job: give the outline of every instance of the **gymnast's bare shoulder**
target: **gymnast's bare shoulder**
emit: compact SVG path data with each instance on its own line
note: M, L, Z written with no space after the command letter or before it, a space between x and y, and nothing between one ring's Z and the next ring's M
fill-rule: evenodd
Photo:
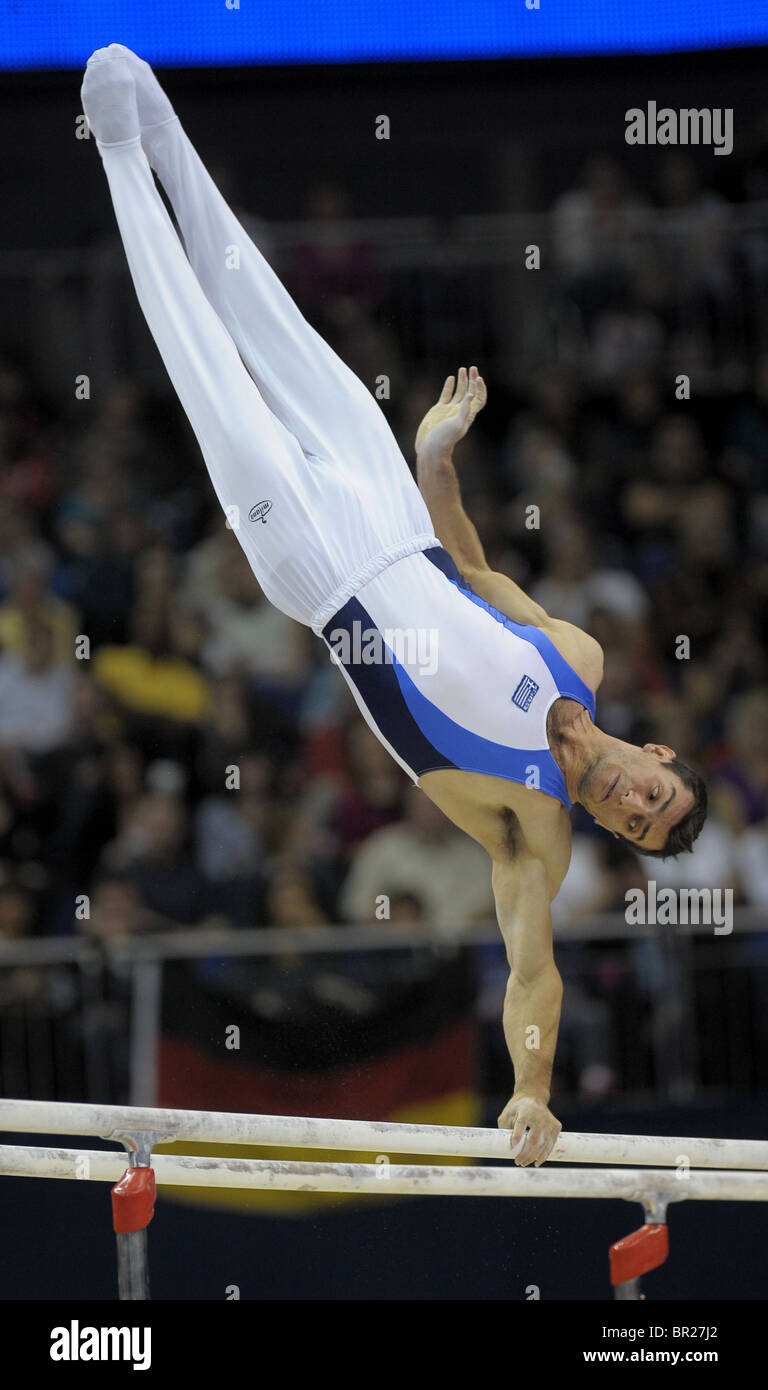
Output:
M444 813L451 821L485 848L494 863L513 862L520 863L528 859L537 860L545 866L550 901L555 897L567 872L571 850L571 824L569 815L562 803L553 797L533 788L494 776L452 769L441 769L423 774L418 786Z

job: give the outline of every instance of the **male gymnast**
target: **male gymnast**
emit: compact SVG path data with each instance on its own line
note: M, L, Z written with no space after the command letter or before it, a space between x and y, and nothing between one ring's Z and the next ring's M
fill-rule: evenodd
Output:
M486 386L474 367L450 378L416 434L418 487L380 409L366 388L309 325L216 189L149 66L120 44L93 53L82 86L83 107L100 153L139 302L202 451L214 488L267 598L326 642L369 726L416 785L490 855L496 909L510 968L502 1020L515 1074L515 1091L499 1118L519 1165L539 1165L549 1156L561 1127L548 1108L563 986L553 956L551 908L570 860L570 805L576 800L604 827L645 854L668 857L690 849L707 815L703 780L663 744L636 747L604 733L595 725L595 695L602 677L602 648L588 633L549 615L507 577L489 569L477 532L464 511L451 453L486 401ZM436 659L426 664L413 632L436 635ZM155 185L152 168L167 192L183 239L183 247Z

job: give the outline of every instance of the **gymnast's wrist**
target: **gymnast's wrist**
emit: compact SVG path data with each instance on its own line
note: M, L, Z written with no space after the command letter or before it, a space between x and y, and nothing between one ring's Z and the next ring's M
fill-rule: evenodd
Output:
M525 1100L534 1102L548 1108L551 1095L549 1087L545 1085L525 1084L515 1088L510 1103L518 1103Z

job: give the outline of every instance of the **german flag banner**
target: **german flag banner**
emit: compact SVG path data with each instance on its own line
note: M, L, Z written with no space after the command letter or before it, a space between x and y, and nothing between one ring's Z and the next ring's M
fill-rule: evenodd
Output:
M480 1110L476 1084L477 1040L474 1016L475 983L470 952L460 948L420 949L332 957L285 956L267 961L239 960L167 963L164 976L157 1105L171 1107L322 1117L468 1125L477 1124ZM299 1215L331 1206L378 1199L349 1195L205 1188L175 1190L175 1199L221 1208ZM320 1161L373 1161L371 1154L179 1143L163 1146L161 1151ZM426 1154L407 1161L431 1163L458 1162Z

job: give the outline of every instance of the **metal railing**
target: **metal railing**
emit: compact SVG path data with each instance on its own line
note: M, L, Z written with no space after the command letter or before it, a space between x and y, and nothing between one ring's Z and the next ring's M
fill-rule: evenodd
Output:
M525 381L545 364L566 363L577 376L589 373L589 323L555 213L367 219L334 223L329 233L339 241L367 245L377 281L371 313L395 338L404 367L444 372L446 360L472 353L483 361L486 372ZM768 296L768 202L723 206L708 245L694 222L681 225L678 213L637 208L605 247L603 273L613 280L618 302L628 304L636 294L658 312L676 352L691 353L691 337L704 346L694 359L699 390L739 389L746 384L750 361L768 346L765 309ZM171 392L135 301L121 244L117 237L93 246L59 251L25 251L6 254L0 263L5 315L9 324L23 325L40 382L75 405L72 363L106 381L122 374L134 377L156 391ZM306 222L265 223L269 260L290 285L301 247L328 238L329 224ZM527 269L524 258L530 244L540 248L540 269Z
M363 961L367 988L375 990L385 958L396 952L405 979L420 964L464 952L474 982L484 1090L501 1094L511 1075L501 1027L501 1014L508 967L496 924L474 927L455 941L422 926L381 926L370 927L307 927L209 931L181 929L100 943L86 937L0 943L0 1095L150 1105L155 1101L165 975L172 962L188 962L203 993L209 964L255 973L286 954L303 958L308 969L327 970L329 959L339 976L357 982ZM768 1082L764 1036L768 1017L768 917L758 909L736 909L733 934L715 938L712 927L636 928L615 912L582 919L556 929L556 958L566 986L556 1067L560 1095L578 1092L582 1075L596 1065L614 1073L614 1096L679 1101L752 1092Z

